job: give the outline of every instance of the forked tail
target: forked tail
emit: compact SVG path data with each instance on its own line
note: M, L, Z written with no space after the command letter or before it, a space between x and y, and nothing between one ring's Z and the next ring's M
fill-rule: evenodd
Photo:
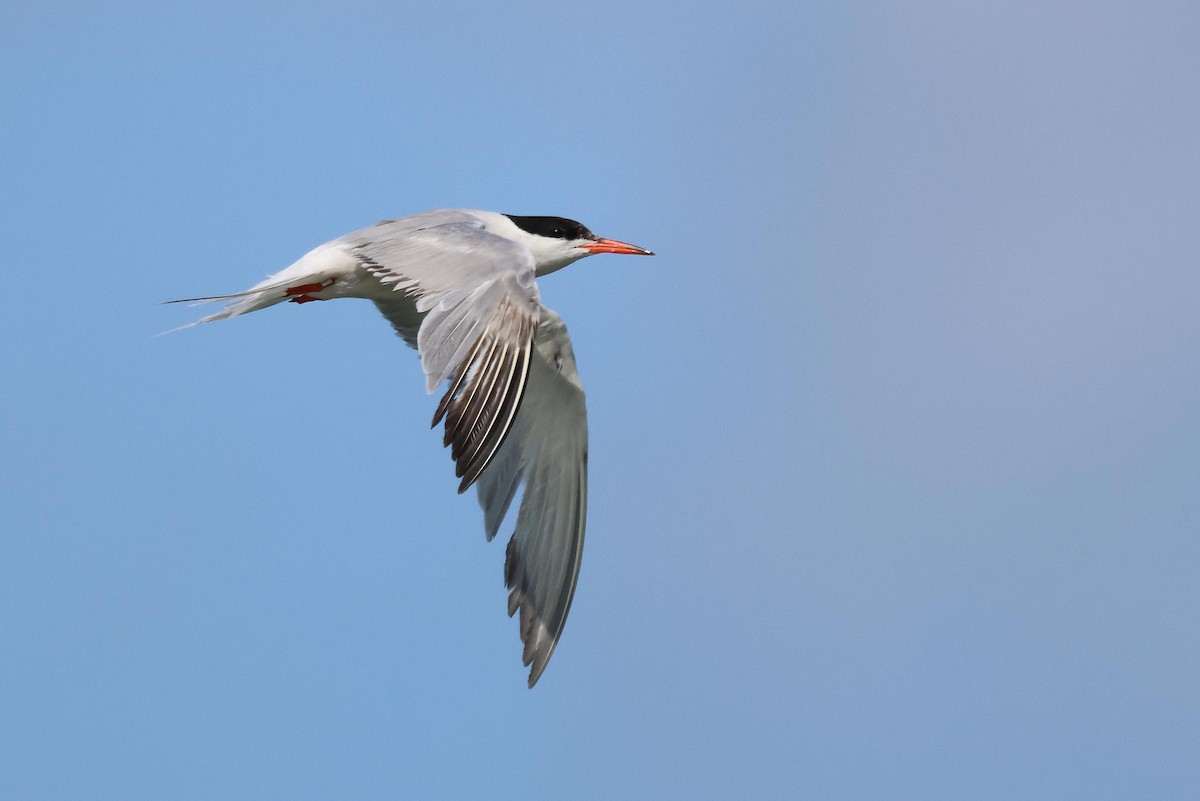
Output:
M279 281L277 275L243 292L225 295L167 300L166 304L185 303L196 305L225 301L229 302L224 308L217 312L164 333L169 333L197 326L205 323L237 316L269 307L285 301L303 302L315 299L307 293L318 292L334 283L333 277L311 276L312 280L299 284L295 280Z

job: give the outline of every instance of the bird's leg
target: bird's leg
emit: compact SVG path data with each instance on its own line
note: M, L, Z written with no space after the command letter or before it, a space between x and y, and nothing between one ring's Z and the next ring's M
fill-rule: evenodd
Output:
M325 299L314 297L308 293L315 293L321 291L334 283L336 279L332 277L318 283L313 283L290 287L285 290L285 294L289 296L290 302L303 303Z

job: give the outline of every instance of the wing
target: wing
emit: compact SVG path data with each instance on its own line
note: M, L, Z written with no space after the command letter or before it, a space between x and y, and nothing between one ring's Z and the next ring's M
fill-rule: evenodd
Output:
M416 313L424 315L415 336L430 393L443 381L451 382L434 415L433 426L445 419L444 445L450 445L462 493L475 481L503 443L519 407L529 371L533 339L540 311L532 254L521 245L486 231L481 220L466 212L437 211L384 222L343 236L338 242L384 286L414 298ZM403 316L388 300L375 301L402 334L406 333L398 321Z
M520 635L524 643L523 662L531 667L529 686L534 686L555 649L571 605L579 573L585 533L587 485L587 425L585 400L567 331L558 315L542 306L525 396L509 436L476 485L489 541L494 537L522 482L524 489L514 533L506 549L505 582L510 591L508 608L510 616L519 610Z

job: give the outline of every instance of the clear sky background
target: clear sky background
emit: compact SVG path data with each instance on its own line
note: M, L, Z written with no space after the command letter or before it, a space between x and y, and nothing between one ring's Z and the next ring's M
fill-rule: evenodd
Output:
M1200 783L1200 313L1200 6L1193 2L1017 3L551 3L7 4L0 13L0 227L4 234L0 342L0 799L65 799L1194 799ZM321 242L379 219L449 205L578 218L600 233L656 249L657 259L593 258L542 281L543 299L568 321L589 395L592 499L582 581L562 643L537 689L526 690L515 623L504 616L503 544L486 544L474 497L458 497L415 358L362 301L292 306L156 338L197 315L162 299L243 289Z

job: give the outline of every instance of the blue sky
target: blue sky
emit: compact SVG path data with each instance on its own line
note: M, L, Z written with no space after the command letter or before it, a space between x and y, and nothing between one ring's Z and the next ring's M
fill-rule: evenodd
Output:
M1199 783L1200 701L1200 371L1197 367L1200 216L1200 12L1193 3L1046 3L609 4L584 10L553 4L28 5L5 9L0 27L0 199L8 293L0 319L0 638L0 797L16 799L621 798L1014 799L1192 798ZM504 617L503 545L485 543L474 499L458 496L416 362L366 303L305 304L159 338L194 315L162 299L242 289L323 241L376 220L445 205L564 216L660 252L653 261L597 257L542 281L543 299L569 323L588 396L592 439L589 535L579 592L561 646L537 689L526 690L515 623Z

